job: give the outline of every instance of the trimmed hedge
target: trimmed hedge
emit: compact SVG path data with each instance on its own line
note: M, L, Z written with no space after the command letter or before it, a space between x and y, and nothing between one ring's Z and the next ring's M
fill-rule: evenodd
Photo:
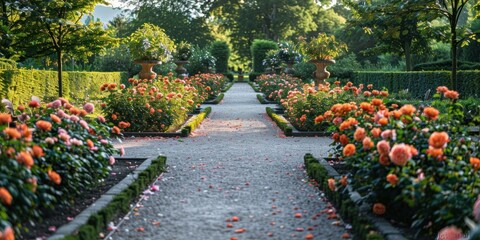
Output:
M31 96L36 96L47 101L58 97L58 80L56 71L35 70L15 69L9 70L0 70L0 98L8 98L16 107L20 104L27 104ZM64 97L69 100L82 101L101 98L105 93L100 91L100 88L103 83L116 83L127 82L128 77L125 73L119 72L63 72L63 87Z
M15 69L17 68L17 63L15 61L8 59L4 58L0 58L0 70Z
M188 137L188 135L196 129L202 122L202 121L210 115L212 109L211 107L207 107L191 121L185 126L181 129L182 137Z
M288 121L287 121L279 115L275 113L275 112L272 108L268 107L266 107L266 112L282 131L284 132L285 136L292 136L293 128L290 126Z
M353 72L351 80L355 85L362 84L373 84L378 89L386 88L390 92L395 93L403 90L408 89L412 97L423 99L427 91L430 90L430 96L435 93L438 86L448 86L451 90L453 86L449 86L450 76L451 75L450 71L435 71L413 72L373 72L362 71L358 72ZM465 98L471 96L479 96L478 88L480 90L480 71L458 71L456 88L462 98Z
M253 72L264 72L265 67L263 64L263 60L265 59L266 55L269 50L275 50L279 49L277 43L269 40L255 39L252 44L251 47L251 51L253 68Z
M230 54L230 50L228 44L224 41L216 41L212 43L210 52L216 59L216 72L219 73L227 73L228 71L228 65Z
M416 71L428 71L441 70L445 70L450 71L452 67L452 61L450 60L440 60L442 61L431 62L418 64L414 66L413 70ZM464 61L458 61L457 64L457 70L479 70L480 68L480 63Z
M111 221L116 217L127 213L130 209L130 205L142 192L160 173L165 171L166 165L166 157L160 155L157 159L153 160L150 166L139 174L137 179L126 189L114 197L112 201L103 209L93 215L88 219L87 224L79 228L78 232L74 235L64 237L63 240L72 239L93 240L98 239L98 234L104 230L110 221Z

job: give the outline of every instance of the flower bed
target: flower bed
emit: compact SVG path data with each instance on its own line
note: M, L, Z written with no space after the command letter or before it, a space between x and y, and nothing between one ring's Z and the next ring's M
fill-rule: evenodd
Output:
M333 139L332 150L350 167L350 172L339 179L328 179L328 186L333 191L342 191L348 186L362 195L362 201L369 205L374 213L403 224L416 230L419 235L436 236L437 232L444 227L454 225L466 229L464 218L472 215L472 206L479 192L480 180L478 173L480 166L480 147L477 141L468 135L466 128L462 123L464 119L461 105L457 101L459 94L444 87L439 87L436 97L448 103L444 114L433 107L424 105L419 106L390 104L379 98L374 98L360 103L350 102L335 105L321 116L322 121L332 122Z
M206 73L202 74L198 74L193 76L189 78L189 82L198 90L199 95L205 97L204 101L213 100L217 98L221 94L223 89L227 86L228 80L224 75L220 74L213 74Z
M301 79L293 77L289 75L282 74L282 75L273 74L271 75L261 75L257 77L256 82L258 86L259 91L263 92L266 99L270 101L274 101L280 104L280 100L284 99L288 96L289 92L293 90L297 90L301 88L303 84Z
M109 138L120 134L120 129L107 123L103 117L94 118L89 116L94 110L93 104L88 103L84 105L83 109L77 108L64 99L58 99L47 104L42 104L39 99L33 98L28 107L20 106L15 110L8 100L2 100L14 114L15 118L6 113L0 113L0 173L2 177L0 183L0 230L5 236L13 234L13 229L17 232L25 230L23 223L31 221L40 220L44 209L51 209L57 204L67 204L84 189L95 187L100 182L108 175L110 168L115 162L113 155L119 152L112 144Z

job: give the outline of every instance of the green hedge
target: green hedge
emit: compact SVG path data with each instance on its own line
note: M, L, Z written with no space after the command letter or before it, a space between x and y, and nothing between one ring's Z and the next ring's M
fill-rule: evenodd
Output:
M181 130L183 138L184 137L188 137L188 135L192 132L201 124L203 120L209 116L212 110L212 108L211 107L207 107L191 121Z
M228 71L228 65L230 54L230 50L228 44L224 41L216 41L212 43L211 48L211 53L216 59L216 72L219 73L227 73Z
M57 71L13 69L11 70L0 70L0 98L8 98L14 105L23 104L33 96L37 96L41 99L49 100L58 97L58 86ZM128 78L126 74L121 72L63 72L63 87L64 97L70 100L79 101L84 101L88 99L96 99L102 96L105 92L101 93L100 88L103 83L123 83L127 82Z
M272 41L268 40L255 39L252 44L251 49L252 60L253 68L253 72L260 72L260 73L264 72L265 66L263 65L263 61L266 57L266 53L270 50L274 50L278 49L278 47L277 43Z
M275 112L272 108L268 107L266 107L266 111L267 113L270 117L277 125L280 129L284 132L285 136L292 136L292 132L293 130L288 121L287 121L279 115L275 113Z
M413 70L416 71L424 71L445 70L451 70L452 65L452 61L450 60L440 60L442 61L431 62L418 64L414 66ZM480 69L480 63L474 62L463 61L459 61L458 60L457 65L458 70L476 70Z
M447 71L435 71L413 72L360 72L353 72L351 80L354 84L373 84L376 89L386 88L393 93L398 92L401 90L408 89L412 97L419 98L423 98L428 90L431 90L431 94L434 94L437 86L445 86L452 88L449 84L451 72ZM478 89L480 89L480 71L459 71L457 77L456 89L458 90L462 98L465 98L471 96L479 96Z
M12 60L4 58L0 58L0 70L14 69L18 68L16 66L16 62Z

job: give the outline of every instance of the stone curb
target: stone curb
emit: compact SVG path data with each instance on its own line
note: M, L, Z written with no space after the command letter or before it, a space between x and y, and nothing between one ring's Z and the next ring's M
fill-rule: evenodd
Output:
M129 187L134 181L138 179L139 174L144 171L152 164L152 160L156 159L157 157L152 158L139 158L142 159L146 159L141 165L130 174L121 181L111 188L89 207L83 211L78 215L70 222L60 227L55 233L55 234L49 237L48 240L62 239L68 236L73 234L82 226L86 224L91 216L96 213L100 211L108 205L114 198L117 195ZM116 160L123 160L121 157Z
M283 132L284 132L285 136L300 137L327 137L331 135L332 134L328 132L304 131L300 131L295 128L283 115L277 113L276 111L269 107L267 107L267 113L271 118ZM284 125L286 126L281 126L279 125Z

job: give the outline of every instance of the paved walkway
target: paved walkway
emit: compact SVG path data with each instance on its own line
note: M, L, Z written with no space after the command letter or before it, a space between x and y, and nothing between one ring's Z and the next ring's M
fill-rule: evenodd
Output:
M162 175L157 183L159 190L140 202L139 206L119 227L111 236L112 239L303 239L311 233L315 239L340 239L346 231L343 224L334 219L327 219L328 214L322 212L328 205L317 189L309 184L303 166L303 155L309 152L317 156L326 156L329 142L328 138L284 138L265 113L265 105L259 104L251 87L245 83L236 83L226 94L222 104L213 106L212 114L191 137L183 139L141 138L127 140L122 143L129 157L153 157L161 154L167 156L168 172ZM238 221L228 222L234 216L238 216Z

